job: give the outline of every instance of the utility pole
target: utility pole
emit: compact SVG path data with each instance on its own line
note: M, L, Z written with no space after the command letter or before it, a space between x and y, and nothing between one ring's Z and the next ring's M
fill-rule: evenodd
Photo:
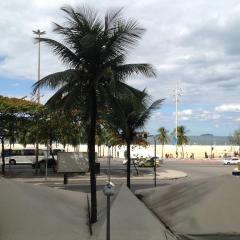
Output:
M40 79L40 41L41 35L47 34L46 33L45 31L40 31L39 29L35 31L33 31L34 35L35 33L39 39L38 42L38 60L37 75L37 81L41 80ZM37 90L36 102L39 104L40 102L40 89Z
M178 155L178 130L177 132L178 124L178 90L176 87L175 94L175 98L176 108L175 113L176 111L175 127L175 131L176 147L176 159Z
M175 103L176 107L175 112L176 112L175 125L175 131L176 147L176 158L178 155L178 106L180 93L181 89L178 88L178 82L175 90Z
M39 39L38 40L38 59L37 76L37 81L41 80L40 79L40 41L41 35L45 34L47 32L43 31L40 31L39 29L35 31L33 31L34 35L35 33ZM38 132L36 135L36 157L35 166L36 166L35 171L36 175L38 172L38 161L39 145ZM38 88L36 95L36 101L39 105L40 103L40 89ZM37 128L38 126L38 118L37 120Z

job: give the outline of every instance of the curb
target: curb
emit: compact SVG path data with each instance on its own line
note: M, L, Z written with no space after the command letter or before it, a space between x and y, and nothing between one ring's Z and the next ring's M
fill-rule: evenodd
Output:
M29 183L42 184L62 184L63 180L63 178L53 178L49 177L46 181L43 176L43 178L9 178L18 181ZM157 179L160 180L171 180L188 177L186 176L189 176L184 172L172 170L166 170L163 172L157 172ZM152 173L147 175L141 176L131 176L131 179L138 180L150 180L154 179L154 173ZM73 183L81 181L89 181L89 176L85 176L83 177L71 178L70 176L69 180ZM96 177L97 180L107 181L108 178L107 175L101 175ZM111 176L111 180L117 180L126 179L126 176L122 176L118 177Z

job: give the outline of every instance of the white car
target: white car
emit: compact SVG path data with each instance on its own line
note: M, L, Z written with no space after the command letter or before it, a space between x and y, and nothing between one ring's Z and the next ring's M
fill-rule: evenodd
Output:
M233 158L225 159L224 159L223 163L224 161L224 165L234 165L240 163L240 159L236 157L231 157Z
M138 162L137 159L133 159L132 157L131 161L132 159L131 164L132 166L135 162L136 166ZM126 159L123 160L123 165L127 165L128 160Z

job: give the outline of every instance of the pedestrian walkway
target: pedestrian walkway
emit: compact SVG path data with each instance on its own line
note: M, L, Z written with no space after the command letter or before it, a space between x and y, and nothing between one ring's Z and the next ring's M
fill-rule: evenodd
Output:
M62 185L63 183L63 176L60 175L56 176L52 175L47 178L47 180L43 175L42 177L38 176L34 176L30 177L31 176L23 177L25 176L19 177L13 177L12 179L22 182L32 183L44 185L50 185L48 184L55 185ZM157 171L156 175L158 180L168 180L182 178L187 177L187 175L185 172L167 169L157 169ZM88 174L82 175L69 175L69 184L72 184L77 183L80 181L89 181L89 172ZM137 173L132 174L131 178L135 180L153 179L154 177L154 173L152 169L143 174L137 175L135 174ZM115 174L110 177L113 181L117 179L126 179L126 175L120 174L122 175L115 175ZM97 180L107 181L108 178L106 174L101 174L97 175Z
M116 197L112 202L111 207L111 240L127 240L129 239L134 240L160 240L175 240L177 239L152 212L138 199L132 193L125 185L122 185ZM93 236L93 239L106 240L106 216L94 226L95 236Z
M0 224L1 239L22 240L39 240L43 239L48 240L56 239L61 240L73 240L77 239L102 240L106 239L106 198L103 194L102 191L98 192L98 222L92 225L93 232L92 236L88 223L87 194L44 187L31 184L21 183L16 181L0 178L0 189L1 193L0 204L1 219ZM144 240L148 239L155 240L176 240L174 234L170 231L165 226L125 185L121 185L116 190L111 203L111 240Z

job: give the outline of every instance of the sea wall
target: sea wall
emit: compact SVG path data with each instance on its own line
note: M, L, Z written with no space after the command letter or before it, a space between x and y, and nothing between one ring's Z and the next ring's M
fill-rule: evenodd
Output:
M240 151L238 146L221 145L223 146L217 145L184 145L183 148L180 146L178 146L178 156L179 158L183 157L182 150L184 154L184 158L190 158L192 154L195 158L205 158L205 153L210 158L217 158L222 157L225 155L229 156L233 156L235 151L236 152ZM149 145L145 147L136 145L131 145L131 157L135 158L136 157L147 157L154 156L154 145ZM121 146L110 147L110 153L113 157L124 158L126 149L126 146ZM163 151L163 155L165 158L167 154L169 158L176 157L176 145L164 145ZM72 152L74 151L87 152L87 144L83 144L76 147L69 145L65 146L65 151ZM108 147L104 145L100 146L95 147L97 153L99 157L104 157L108 156ZM160 158L162 155L162 145L156 145L156 155ZM15 144L11 149L21 149L24 147L19 144ZM53 144L53 148L63 148L62 144ZM46 146L40 144L39 149L46 149ZM35 148L34 145L27 145L27 148ZM6 144L4 148L10 148L10 145Z

